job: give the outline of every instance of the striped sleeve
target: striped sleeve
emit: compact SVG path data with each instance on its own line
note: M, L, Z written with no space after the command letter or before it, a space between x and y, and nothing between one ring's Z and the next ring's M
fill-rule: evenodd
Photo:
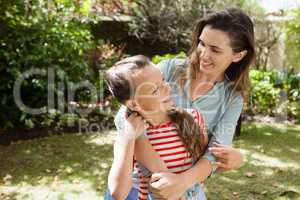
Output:
M206 128L205 124L204 119L201 114L197 109L192 109L191 113L195 120L198 124L200 126L201 130L204 130Z

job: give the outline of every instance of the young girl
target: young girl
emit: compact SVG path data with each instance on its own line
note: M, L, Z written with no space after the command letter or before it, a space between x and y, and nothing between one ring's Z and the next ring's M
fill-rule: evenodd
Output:
M108 183L109 191L106 195L105 199L142 199L153 198L149 194L149 185L151 176L147 173L146 166L151 172L168 171L178 174L180 174L191 168L193 164L200 160L205 150L208 141L203 120L199 112L195 109L191 109L186 111L175 108L170 96L170 86L164 80L159 70L151 63L147 57L139 55L124 59L117 63L110 69L106 72L106 79L110 90L117 100L127 107L128 111L126 115L126 119L122 129L123 133L119 135L114 145L114 160L109 174ZM206 199L194 185L182 197L186 199ZM139 145L138 138L146 130L146 139L150 141L151 147L138 148L140 151L135 153L135 148ZM142 162L143 165L134 161L134 158ZM156 151L147 151L152 147Z

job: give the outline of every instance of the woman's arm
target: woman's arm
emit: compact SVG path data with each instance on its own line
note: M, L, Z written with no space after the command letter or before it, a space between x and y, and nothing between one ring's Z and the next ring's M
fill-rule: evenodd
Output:
M168 199L173 198L177 198L192 185L198 182L202 182L210 175L212 171L212 167L214 162L219 161L224 164L219 164L220 168L216 171L224 171L224 167L226 164L228 170L237 167L243 160L240 152L230 147L222 146L223 150L227 152L227 162L222 162L220 158L224 158L223 155L214 156L214 149L208 148L204 155L202 159L197 162L193 167L182 174L159 173L153 175L153 181L154 181L151 185L151 190L164 198ZM231 105L226 111L222 118L217 125L215 129L212 137L209 142L209 147L213 147L218 148L213 143L219 143L223 145L231 145L237 121L240 115L243 105L243 101L241 97L236 97L231 103ZM235 161L237 165L230 166L230 164L234 163Z
M187 189L197 183L204 182L205 179L211 174L212 170L212 166L210 161L202 157L193 167L186 171L180 174L168 173L170 172L154 173L152 176L150 188L151 192L155 194L155 195L164 199L177 199L181 197ZM203 133L202 131L204 141L203 145L207 147L207 139L208 141L206 129L202 127Z
M212 136L209 143L209 148L206 152L204 156L205 157L212 162L216 162L218 166L217 172L227 171L233 169L237 168L241 165L243 161L243 157L241 153L238 149L231 147L233 138L235 131L238 119L241 113L243 106L243 100L241 96L234 97L221 119L215 127L212 133L211 132Z

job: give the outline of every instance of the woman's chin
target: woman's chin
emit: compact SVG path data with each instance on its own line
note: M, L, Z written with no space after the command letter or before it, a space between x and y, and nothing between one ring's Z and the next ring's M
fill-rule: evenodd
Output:
M206 74L211 74L215 73L215 68L213 67L208 67L200 66L200 71Z

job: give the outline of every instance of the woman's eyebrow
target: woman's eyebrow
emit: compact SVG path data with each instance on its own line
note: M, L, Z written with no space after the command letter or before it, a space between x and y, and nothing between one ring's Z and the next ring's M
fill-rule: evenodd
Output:
M205 45L208 45L209 47L216 48L220 50L223 50L221 47L213 45L205 44L206 43L202 40L200 39L202 38L199 38L199 42L201 42Z

